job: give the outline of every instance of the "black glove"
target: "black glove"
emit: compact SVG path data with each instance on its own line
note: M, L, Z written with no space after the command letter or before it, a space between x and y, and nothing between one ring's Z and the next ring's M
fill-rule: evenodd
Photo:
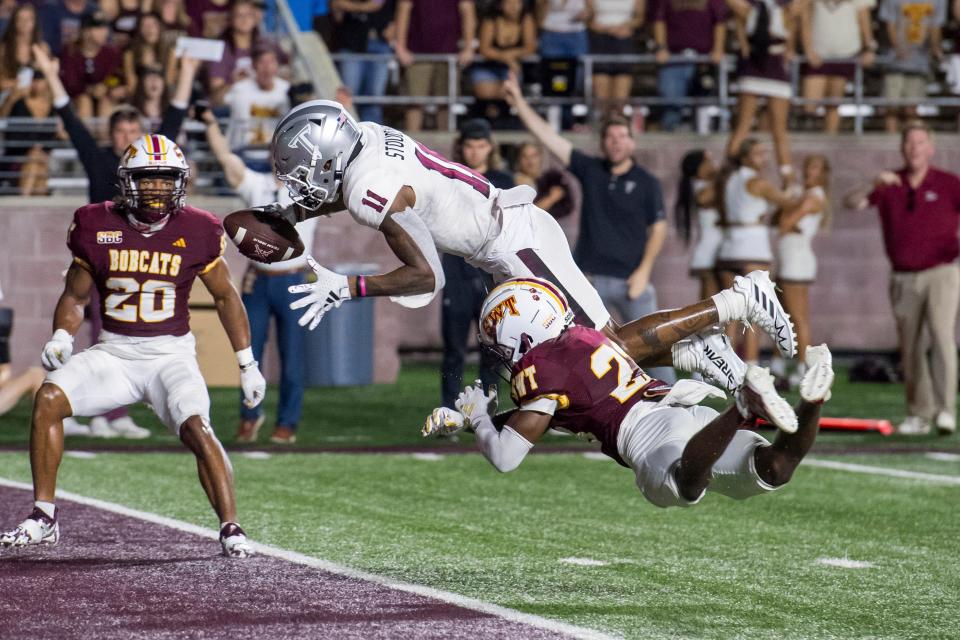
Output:
M293 204L287 207L283 207L278 203L273 203L254 208L253 210L262 212L272 217L278 218L287 222L292 225L296 225L301 220L298 215L300 208Z

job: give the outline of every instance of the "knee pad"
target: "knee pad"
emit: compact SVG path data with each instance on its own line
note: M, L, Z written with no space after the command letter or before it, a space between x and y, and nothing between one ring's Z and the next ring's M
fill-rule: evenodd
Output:
M0 364L6 364L10 362L10 338L13 326L13 309L6 307L0 307Z

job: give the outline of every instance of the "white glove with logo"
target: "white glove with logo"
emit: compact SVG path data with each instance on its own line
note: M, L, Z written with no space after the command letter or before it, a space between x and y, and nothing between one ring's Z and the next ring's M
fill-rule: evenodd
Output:
M458 433L465 428L464 416L455 410L444 407L435 408L427 418L422 428L421 433L424 437L435 435L450 435Z
M481 380L476 380L473 386L468 386L459 395L455 405L465 421L465 426L473 428L483 417L490 418L496 410L498 402L497 395L497 389L496 385L491 385L487 393L484 393Z
M74 337L63 329L57 329L54 333L50 341L45 344L41 354L41 362L44 368L49 371L54 371L65 365L72 355Z
M317 276L316 282L290 286L287 290L293 294L306 293L309 294L290 303L291 310L310 306L298 321L300 326L306 326L309 322L309 329L313 330L319 323L326 312L332 308L338 307L346 300L351 299L347 276L335 273L318 264L312 257L307 257L307 263Z
M243 404L249 408L253 408L261 403L265 395L266 383L265 379L259 369L257 361L253 361L245 366L241 366L240 379L240 383L244 398Z

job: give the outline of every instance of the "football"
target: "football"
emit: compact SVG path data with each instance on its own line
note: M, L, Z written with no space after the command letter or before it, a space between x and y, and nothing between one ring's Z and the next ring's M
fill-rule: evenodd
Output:
M273 263L287 260L300 256L304 250L304 246L295 228L288 222L256 209L243 209L227 215L223 222L224 229L241 254L253 260L264 263Z

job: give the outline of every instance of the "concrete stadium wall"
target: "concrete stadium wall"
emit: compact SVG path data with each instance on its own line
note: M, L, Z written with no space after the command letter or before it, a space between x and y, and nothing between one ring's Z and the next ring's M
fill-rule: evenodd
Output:
M898 139L886 136L825 138L818 136L795 136L793 149L798 165L806 153L825 153L832 163L835 222L832 231L815 240L821 268L819 280L812 290L813 340L828 342L835 349L876 351L895 349L896 339L888 304L886 283L889 270L875 213L846 211L838 204L842 194L881 169L899 166ZM5 298L1 304L14 307L16 315L12 357L17 368L38 363L39 350L50 335L52 312L62 286L62 274L70 259L64 241L73 209L83 203L78 198L0 198L0 280ZM375 302L375 381L392 382L399 368L397 347L428 348L439 346L439 301L419 310L407 310L382 298ZM349 262L377 262L384 271L399 265L378 233L355 224L347 214L337 214L319 225L313 254L322 263L332 266ZM720 154L724 139L655 135L639 136L637 160L663 180L668 206L672 206L680 157L690 149L700 145ZM677 307L697 299L697 285L687 274L688 253L672 231L653 276L661 307ZM937 165L955 171L960 170L960 140L955 136L939 136ZM241 206L235 198L197 198L190 201L221 216ZM238 283L244 268L244 259L229 244L226 258ZM422 135L424 142L441 151L449 152L450 138L445 135ZM570 138L581 148L593 152L597 147L591 135ZM276 379L275 357L268 352L267 377ZM563 222L569 237L574 237L577 219ZM500 136L502 142L526 139L521 133ZM85 345L85 336L77 344Z

